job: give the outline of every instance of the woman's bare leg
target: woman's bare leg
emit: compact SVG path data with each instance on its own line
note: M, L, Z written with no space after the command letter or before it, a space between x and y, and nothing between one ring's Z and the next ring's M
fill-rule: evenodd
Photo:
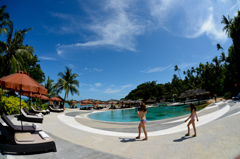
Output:
M145 139L142 140L148 140L147 132L146 129L145 122L142 121L142 127L145 135Z
M196 133L195 122L196 121L192 120L192 123L194 131L194 135L198 135Z
M141 122L138 127L139 131L139 135L135 138L140 139L141 131Z
M186 134L190 135L190 125L192 122L192 120L190 120L187 126L188 130L188 133Z

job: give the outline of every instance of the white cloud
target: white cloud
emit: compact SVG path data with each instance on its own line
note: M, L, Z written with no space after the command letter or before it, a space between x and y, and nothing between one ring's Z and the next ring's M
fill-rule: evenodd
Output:
M58 55L62 55L69 49L78 49L84 47L92 47L97 46L114 48L118 50L120 49L124 49L132 51L136 51L135 46L136 46L136 42L135 38L145 32L145 28L149 25L149 21L142 19L138 15L134 14L134 10L128 8L135 7L135 5L131 6L133 1L125 0L106 0L100 2L102 3L97 3L98 9L94 8L94 10L90 8L85 11L90 14L91 19L89 19L91 22L85 25L84 29L88 30L92 33L92 37L87 36L86 42L78 43L67 45L62 45L57 48ZM79 26L83 27L81 23L76 29L76 23L82 20L78 17L72 17L69 15L58 13L52 13L52 16L60 18L64 20L70 21L71 26L70 24L67 28L65 25L59 28L63 33L70 33L79 29Z
M99 72L103 71L103 69L99 69L95 68L92 70L95 71Z
M87 71L92 72L94 71L99 72L103 71L103 69L93 68L94 69L88 68L87 67L83 70Z
M73 65L73 64L69 64L67 65L71 68L78 68Z
M39 59L46 60L57 60L55 58L47 57L40 56Z
M97 83L93 84L97 87L99 87L103 85L100 83Z
M165 70L171 67L173 64L170 65L165 67L164 67L150 68L150 67L140 72L147 73L160 72Z
M128 87L131 87L133 85L129 84L121 87L124 89Z
M179 65L178 66L179 69L183 69L188 67L192 67L198 63L183 63Z
M62 34L78 34L79 36L78 42L57 46L57 53L63 56L71 52L80 52L76 50L85 48L108 47L119 50L126 49L124 50L136 51L137 37L145 33L147 30L154 31L158 29L164 29L173 34L174 35L189 38L197 38L205 35L214 42L225 42L228 38L226 34L222 31L223 25L221 23L222 15L233 17L236 13L236 9L240 7L240 1L214 0L207 0L195 1L183 0L179 1L175 0L150 0L145 2L133 0L103 0L100 2L94 0L94 7L88 4L87 6L79 0L80 6L85 11L87 16L83 18L77 15L64 14L60 13L51 13L52 17L59 18L64 21L57 26L51 27L53 28L44 26L50 31Z
M105 90L104 93L117 93L121 91L120 89L113 89L109 88Z
M185 0L178 1L174 0L149 0L149 4L152 17L154 17L160 27L164 28L175 35L182 36L188 38L196 38L205 35L209 38L215 42L220 41L225 42L227 39L227 35L222 31L223 25L221 25L222 15L229 15L233 18L235 11L233 8L240 7L239 2L230 1L210 0L193 1Z
M92 87L88 89L90 90L88 91L94 91L95 92L100 90L95 89L97 88Z

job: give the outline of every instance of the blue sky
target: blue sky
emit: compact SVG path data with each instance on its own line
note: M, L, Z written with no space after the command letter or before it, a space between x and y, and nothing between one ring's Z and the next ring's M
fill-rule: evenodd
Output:
M221 52L216 50L216 44L220 43L226 53L232 42L222 30L224 26L221 22L222 15L229 16L233 18L236 14L240 6L240 2L235 0L203 0L199 1L195 0L150 0L146 1L142 0L90 0L73 0L69 1L63 0L44 0L38 1L26 0L22 1L14 0L1 0L0 5L7 5L7 11L10 15L16 29L20 29L33 27L33 30L29 31L25 38L24 43L34 47L35 53L39 58L41 67L46 77L48 76L56 82L58 78L57 74L64 71L66 66L70 67L74 73L79 73L80 91L80 96L69 94L68 99L75 99L75 100L92 98L101 100L118 99L125 97L131 90L136 88L140 84L149 81L157 80L157 83L165 83L171 81L174 73L174 66L177 65L183 71L193 67L197 67L200 62L205 63L210 62L214 56L219 56ZM5 40L6 36L1 36L0 40Z

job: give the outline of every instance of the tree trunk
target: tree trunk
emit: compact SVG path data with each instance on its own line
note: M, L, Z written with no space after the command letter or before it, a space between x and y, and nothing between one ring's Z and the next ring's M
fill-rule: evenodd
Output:
M65 101L66 97L66 93L65 91L65 95L63 103L63 109L65 109Z

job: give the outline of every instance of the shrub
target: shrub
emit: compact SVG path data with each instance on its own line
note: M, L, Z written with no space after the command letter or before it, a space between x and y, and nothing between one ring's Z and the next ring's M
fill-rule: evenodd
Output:
M46 103L44 104L43 104L40 106L39 107L43 110L49 109L48 106L48 104Z
M14 114L18 114L20 113L19 108L20 110L20 98L11 96L10 97L2 96L1 99L0 106L0 110L1 114L4 113L8 115ZM28 109L28 105L25 103L23 99L21 99L21 106L22 108L25 107Z
M231 99L232 97L232 93L231 92L227 92L224 94L224 98L227 99Z
M37 106L41 107L42 103L43 102L39 99L36 99L36 106Z

